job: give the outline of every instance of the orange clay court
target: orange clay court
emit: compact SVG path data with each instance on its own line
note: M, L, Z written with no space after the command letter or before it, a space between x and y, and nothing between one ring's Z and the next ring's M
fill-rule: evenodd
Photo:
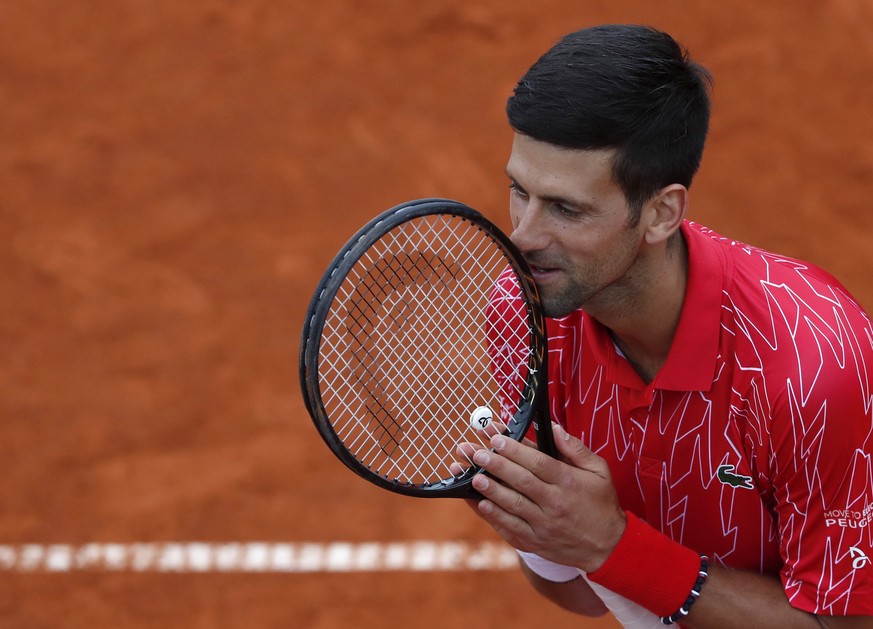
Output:
M835 274L868 309L873 309L873 211L873 6L866 0L782 0L770 3L615 0L478 1L326 0L319 2L86 0L74 3L34 0L0 5L0 445L0 626L7 628L173 628L616 627L612 618L583 621L546 604L506 562L503 544L461 504L394 496L354 476L328 452L303 409L295 368L303 314L323 269L348 237L371 216L404 200L437 195L464 201L508 229L504 166L511 142L502 107L517 78L559 35L602 22L644 22L670 31L715 75L713 127L701 171L692 189L691 217L729 236L817 263Z

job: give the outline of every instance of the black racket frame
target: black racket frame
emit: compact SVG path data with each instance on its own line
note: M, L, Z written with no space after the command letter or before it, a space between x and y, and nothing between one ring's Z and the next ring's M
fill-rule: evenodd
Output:
M532 331L528 379L522 397L522 402L505 434L519 442L534 424L538 449L552 456L556 453L550 423L548 405L548 352L545 319L541 311L539 295L529 267L519 251L506 234L479 212L461 202L440 198L424 198L410 201L396 206L375 217L357 232L337 254L318 284L309 306L303 326L299 357L299 378L304 403L321 437L340 461L358 475L380 487L401 494L419 497L444 497L473 498L479 495L471 487L472 478L483 470L473 464L463 474L427 484L414 484L388 478L372 471L348 451L335 431L323 405L318 381L321 333L333 300L347 275L365 252L385 234L405 222L428 215L447 214L466 219L487 233L490 238L502 248L518 277Z

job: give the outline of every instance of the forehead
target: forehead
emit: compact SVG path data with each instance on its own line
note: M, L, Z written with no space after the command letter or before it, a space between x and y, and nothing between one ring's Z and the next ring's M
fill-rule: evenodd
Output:
M601 193L618 190L618 186L613 182L612 169L615 153L615 149L597 150L568 149L534 139L516 132L514 137L509 160L506 168L507 174L529 193L541 196L558 196L587 191Z

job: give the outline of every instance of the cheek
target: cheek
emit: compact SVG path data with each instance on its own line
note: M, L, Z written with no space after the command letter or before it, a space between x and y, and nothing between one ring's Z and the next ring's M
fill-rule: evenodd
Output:
M514 229L518 227L523 213L523 206L520 201L515 195L511 195L509 203L509 213L511 224Z

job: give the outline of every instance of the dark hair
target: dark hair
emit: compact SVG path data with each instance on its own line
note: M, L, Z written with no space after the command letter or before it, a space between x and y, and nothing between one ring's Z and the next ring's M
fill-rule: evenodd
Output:
M507 114L513 130L537 140L572 149L616 149L613 177L624 193L632 212L632 223L638 221L643 203L664 186L675 182L688 187L700 164L709 123L711 77L707 70L691 60L687 52L669 35L650 27L631 25L604 25L577 31L564 37L535 63L520 80L507 104Z

